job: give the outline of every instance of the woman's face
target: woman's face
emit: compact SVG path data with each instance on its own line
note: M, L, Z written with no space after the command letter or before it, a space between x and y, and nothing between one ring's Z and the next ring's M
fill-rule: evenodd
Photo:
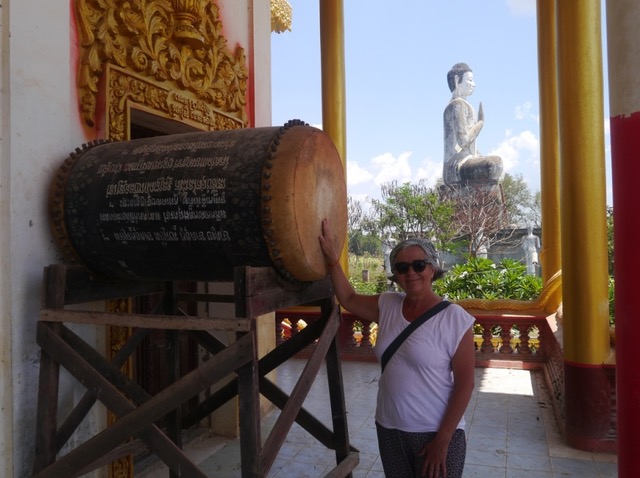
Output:
M431 286L434 270L429 262L422 271L416 271L415 268L421 269L424 264L420 262L428 260L424 250L418 246L411 246L402 250L397 254L394 266L394 271L398 285L408 294L412 292L421 292L426 289L431 290ZM406 269L406 273L401 273L397 268ZM407 264L411 264L411 266L407 268Z

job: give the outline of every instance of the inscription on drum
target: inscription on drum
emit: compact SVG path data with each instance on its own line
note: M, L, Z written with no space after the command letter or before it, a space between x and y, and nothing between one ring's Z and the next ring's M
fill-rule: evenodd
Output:
M183 278L208 280L214 270L232 270L232 266L247 264L258 266L271 265L271 260L264 242L260 206L262 173L266 152L276 128L175 135L103 144L89 148L74 162L64 188L64 216L70 242L77 255L92 269L110 277Z
M236 146L236 141L199 141L173 145L145 145L123 150L120 155L127 158L126 162L108 162L97 167L97 174L101 177L110 176L114 182L107 184L105 194L108 210L98 214L98 221L103 224L104 238L127 244L131 242L214 241L231 241L231 236L221 223L227 218L226 203L226 178L223 173L230 163L231 155L217 156L195 156L199 152L207 153L214 149L219 152ZM194 168L207 174L195 178L184 178L183 171ZM104 223L131 224L125 228L121 227L117 230L110 230ZM128 173L140 173L146 179L138 181L132 180ZM194 228L191 224L195 221L209 223L206 228ZM157 156L168 153L185 155L177 158ZM152 179L152 174L162 170L162 176ZM119 173L127 173L126 179L118 179ZM143 231L135 227L142 222L145 226ZM154 159L147 159L150 154L154 155Z

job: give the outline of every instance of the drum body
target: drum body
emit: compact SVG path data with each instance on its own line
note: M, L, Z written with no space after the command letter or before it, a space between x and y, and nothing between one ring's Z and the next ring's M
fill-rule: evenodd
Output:
M337 246L342 248L346 234L346 187L342 162L332 141L324 132L295 120L284 126L182 134L90 145L72 154L58 171L52 185L49 198L50 220L55 237L69 261L83 264L92 271L106 278L129 280L229 280L235 266L273 267L289 280L306 282L321 279L328 272L318 241L323 217L329 218L333 226Z

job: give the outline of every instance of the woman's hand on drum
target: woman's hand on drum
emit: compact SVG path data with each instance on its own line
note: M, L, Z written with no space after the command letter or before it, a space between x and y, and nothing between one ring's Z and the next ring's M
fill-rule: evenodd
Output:
M333 241L333 232L331 229L328 219L322 219L322 233L319 237L319 240L321 248L326 260L329 267L336 265L339 261L340 256L336 250Z

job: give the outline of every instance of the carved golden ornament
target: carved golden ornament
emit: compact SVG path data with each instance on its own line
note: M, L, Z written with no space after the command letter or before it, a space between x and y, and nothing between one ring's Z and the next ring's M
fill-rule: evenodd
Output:
M244 49L238 46L233 53L228 50L226 38L221 35L222 28L218 7L213 0L130 0L126 2L115 0L76 0L76 13L80 45L78 80L79 98L83 120L90 126L94 126L99 82L107 64L115 65L140 77L155 82L156 86L163 85L164 91L179 90L190 92L197 99L245 126L247 122L246 106L247 96L248 74Z
M285 31L291 31L292 19L292 8L287 0L271 0L270 6L271 10L271 31L277 33L281 33Z
M129 71L117 67L113 65L107 65L106 70L107 137L111 140L117 141L130 139L128 136L130 121L128 106L135 104L141 109L151 112L157 116L172 119L187 124L191 124L200 130L224 130L241 128L246 126L244 122L235 116L213 107L209 102L204 100L187 90L167 89L166 84L134 75Z
M549 315L557 308L559 304L549 304L555 292L562 286L562 273L560 269L551 277L546 282L538 297L534 300L522 300L502 299L494 300L472 299L462 299L454 302L469 311L473 311L476 315L480 315L484 312L490 312L511 313L521 315Z
M202 48L204 45L204 36L199 32L195 26L197 19L201 17L204 10L204 6L202 0L172 0L174 11L173 16L175 21L173 30L174 38L179 41L189 44L194 48Z
M108 329L108 346L109 360L112 360L131 334L131 327L110 326ZM112 461L109 466L109 478L129 478L134 476L133 458L130 454ZM132 313L132 302L130 298L106 300L106 311L112 313ZM133 375L133 363L130 357L120 369L126 376L131 378ZM117 421L117 416L108 410L107 417L107 423L109 427Z

